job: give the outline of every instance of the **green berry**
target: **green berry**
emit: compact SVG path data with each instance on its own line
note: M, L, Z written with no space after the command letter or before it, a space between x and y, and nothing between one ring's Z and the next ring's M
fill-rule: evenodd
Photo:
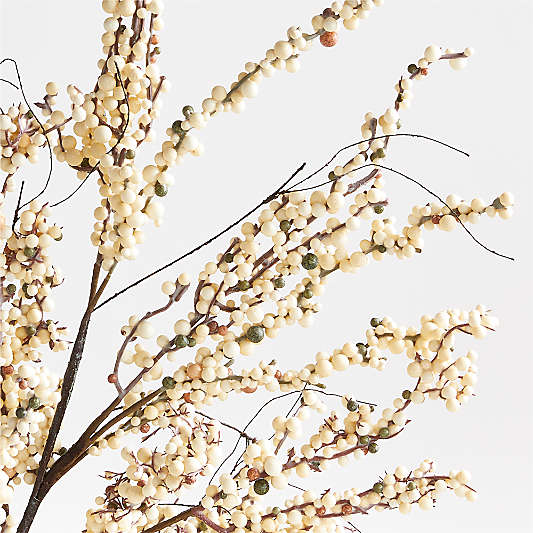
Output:
M159 197L165 197L168 192L168 188L166 185L159 183L161 182L156 182L154 189L155 194Z
M384 211L384 206L382 205L375 205L374 208L374 212L377 214L382 214Z
M225 492L221 491L219 495L220 499L224 499L227 498L227 494Z
M372 318L370 322L370 325L374 328L375 328L381 324L381 320L377 318Z
M381 482L376 482L373 486L373 491L379 494L383 492L384 486L385 485Z
M232 263L234 260L234 254L233 254L229 252L225 254L224 253L223 261L227 263Z
M291 226L291 222L288 220L282 220L280 223L280 229L284 232L290 231L289 230Z
M502 203L501 202L500 198L497 198L493 201L492 206L496 209L503 209L504 207Z
M32 247L28 247L26 246L23 251L23 252L26 257L31 258L35 257L36 253L37 253L37 249Z
M7 294L12 296L13 295L16 293L16 286L13 284L8 284L6 288L6 290Z
M25 327L27 335L30 337L36 334L37 331L35 327L30 325Z
M41 402L39 398L35 396L34 395L31 399L30 397L28 404L31 409L37 409L41 406Z
M363 446L369 445L370 441L370 437L366 435L364 436L360 436L358 440L359 440L359 444Z
M199 521L199 526L200 531L206 531L208 530L208 526L202 521Z
M278 289L283 288L285 285L285 280L282 278L277 278L273 280L274 287Z
M184 335L180 334L178 335L177 335L175 339L175 343L178 348L183 348L189 345L188 338Z
M275 516L279 515L279 514L281 511L282 510L278 507L276 506L272 508L272 514Z
M15 412L16 417L20 419L24 418L26 415L26 411L24 408L20 407L18 407Z
M312 270L318 266L318 258L315 254L311 253L307 253L302 259L302 267L307 270Z
M162 383L163 387L168 390L168 389L172 389L175 387L176 383L176 382L171 376L167 376L163 378Z
M407 490L412 491L410 490L415 490L416 488L416 486L414 482L410 481L407 485Z
M372 442L368 445L368 451L371 453L377 453L379 448L377 444L378 443Z
M313 291L310 289L308 288L304 290L303 293L302 292L304 298L309 299L313 297Z
M378 251L383 254L384 253L386 253L387 249L385 245L379 245L377 248Z
M179 120L177 120L173 122L172 127L173 132L179 135L183 134L184 133L182 129L182 122Z
M359 407L358 404L355 400L351 399L347 401L347 409L352 412L356 411L358 408Z
M411 395L411 391L409 390L404 390L402 393L402 398L406 400L409 400Z
M332 181L336 180L337 178L337 177L333 171L330 171L328 174L328 179Z
M28 119L32 119L34 116L33 112L30 110L28 110L25 114L24 116Z
M196 339L193 337L189 337L191 336L187 337L188 342L188 346L190 347L194 347L196 344Z
M237 285L237 288L241 291L245 291L249 289L250 287L250 283L246 280L240 280Z
M58 451L57 453L60 455L63 455L68 451L66 447L61 447Z
M407 68L407 69L410 74L414 74L418 69L418 66L415 64L409 64Z
M260 495L265 495L269 490L269 484L267 480L262 478L258 479L254 482L254 492Z
M379 431L379 435L381 438L385 438L389 437L390 433L389 429L386 427L382 427Z
M189 117L194 111L193 107L189 105L185 105L182 110L183 114L186 118L190 118Z
M159 55L161 52L159 47L155 47L153 50L153 52L155 55Z
M255 325L248 328L246 335L247 339L254 343L258 343L262 341L264 337L264 327Z
M365 344L361 343L357 343L356 346L358 350L359 353L364 356L367 354L367 347Z
M63 234L61 234L57 237L53 239L58 242L62 240L63 238Z
M125 153L125 158L130 160L135 158L135 151L131 149L127 149Z

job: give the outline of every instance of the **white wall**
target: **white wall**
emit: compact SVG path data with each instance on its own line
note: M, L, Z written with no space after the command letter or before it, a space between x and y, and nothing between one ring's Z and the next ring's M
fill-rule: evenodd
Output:
M486 219L472 230L487 245L517 258L514 264L483 251L463 232L428 234L424 255L405 262L389 259L354 276L333 276L314 328L285 330L275 342L264 345L259 355L294 362L362 337L370 317L386 314L405 324L416 324L421 314L486 302L502 320L498 332L482 342L460 339L462 348L475 347L481 354L478 396L457 414L449 415L441 404L427 403L416 409L408 429L376 455L345 470L335 470L321 484L325 487L367 486L385 469L434 456L443 470L462 466L470 469L481 498L472 505L448 495L431 513L414 512L408 519L396 513L382 513L354 520L364 532L406 531L511 532L532 531L531 348L531 139L532 104L531 56L532 4L526 0L507 2L492 0L412 0L405 2L387 2L354 32L342 32L339 44L331 50L317 46L303 57L299 74L278 73L261 85L261 92L242 115L223 115L200 134L207 150L200 159L190 159L175 172L178 183L166 198L167 211L165 227L150 230L139 261L120 265L109 293L213 234L268 193L305 160L313 169L339 147L357 139L364 112L382 112L394 99L393 86L407 64L417 59L430 42L458 48L473 46L477 52L466 71L454 72L445 64L436 66L428 79L417 84L414 105L403 117L404 131L424 133L458 145L472 154L469 160L428 142L395 139L388 163L418 178L441 194L456 192L468 199L478 195L491 199L504 190L512 190L517 197L516 216L508 222ZM160 67L174 85L167 97L159 133L176 117L183 104L198 105L213 85L229 83L247 60L255 60L294 23L307 27L311 16L326 6L316 0L236 2L167 1ZM45 82L54 80L63 87L72 82L84 89L94 86L103 15L98 2L20 0L0 3L1 53L18 59L27 93L34 102L42 96ZM64 444L70 443L98 407L103 407L114 391L106 381L120 337L119 328L128 315L151 308L160 302L159 284L184 269L191 272L226 245L223 240L112 303L95 316L81 370L63 432ZM95 253L88 241L96 195L92 185L54 213L65 228L65 238L57 249L57 262L67 273L65 286L57 291L58 317L74 328L87 297L90 266ZM32 532L81 531L85 512L104 485L95 473L120 464L110 453L99 459L89 459L59 483L42 507ZM363 368L331 383L332 390L347 391L385 406L402 384L400 365L392 365L382 375ZM404 219L413 204L428 201L427 195L415 187L392 176L387 180L392 214ZM77 184L72 172L58 164L47 198L55 201ZM24 170L28 193L41 187L47 165L44 157L41 165ZM240 423L255 407L250 397L247 407L233 403L221 412L228 422ZM59 372L67 356L52 353L47 360ZM2 105L18 97L15 92L0 85ZM147 162L155 149L153 145L142 148ZM180 315L175 309L162 328ZM259 423L254 432L268 431Z

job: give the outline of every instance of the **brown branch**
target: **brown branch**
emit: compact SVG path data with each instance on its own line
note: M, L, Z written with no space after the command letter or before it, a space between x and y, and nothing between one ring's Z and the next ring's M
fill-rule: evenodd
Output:
M33 489L22 519L16 533L28 533L41 502L49 488L42 490L43 483L54 448L72 393L81 361L91 317L95 305L112 272L111 270L98 290L97 287L100 270L101 262L101 256L98 252L93 269L89 299L85 312L82 318L67 367L64 374L61 390L61 397L55 412L48 434L37 472Z

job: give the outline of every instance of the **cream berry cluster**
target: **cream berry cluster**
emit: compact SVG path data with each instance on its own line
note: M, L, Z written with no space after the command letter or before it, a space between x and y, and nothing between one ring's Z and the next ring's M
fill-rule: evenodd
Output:
M39 150L46 142L45 136L40 131L40 126L32 113L24 103L17 106L10 106L5 113L0 109L0 169L5 175L0 196L0 201L2 205L6 193L15 191L16 186L14 175L26 162L37 163Z
M140 3L128 0L103 1L103 8L109 16L105 19L102 40L104 57L97 62L100 73L93 91L84 92L74 85L68 85L66 93L71 105L68 114L57 108L56 101L60 90L54 82L47 83L45 97L40 106L47 119L43 127L52 144L55 157L77 171L79 179L84 180L96 173L102 203L95 211L96 221L91 239L102 255L104 269L109 270L117 260L136 258L138 244L144 240L142 227L150 219L159 224L163 208L153 197L165 196L167 185L163 178L155 187L144 182L142 169L135 165L137 150L143 142L153 140L151 128L160 111L160 94L169 89L169 84L160 73L156 61L160 52L158 32L163 26L161 16L163 5L159 0L151 0ZM71 128L71 134L67 134L67 128Z
M161 152L166 166L181 162L184 155L188 153L199 156L203 151L203 147L195 136L191 133L193 129L201 129L206 126L210 118L222 112L231 111L238 113L244 109L246 100L257 96L259 83L266 77L271 77L276 70L284 70L293 73L300 69L299 57L302 53L310 49L313 41L318 38L321 44L326 47L334 46L338 39L337 33L342 19L345 29L352 30L357 28L360 20L365 19L373 7L383 4L381 0L360 2L354 1L334 2L320 14L314 16L311 21L314 33L304 33L299 26L291 26L287 31L287 38L276 42L272 47L267 50L263 59L256 62L247 62L243 70L229 88L218 85L213 88L210 96L202 101L201 110L196 111L190 106L183 107L183 118L174 122L167 132L171 141L162 145L169 150L165 156L165 149ZM171 152L172 145L176 149L176 155Z
M87 514L87 526L90 531L109 531L109 523L120 523L124 525L141 527L154 522L160 517L156 505L180 497L204 476L210 473L219 460L220 428L216 421L209 421L194 412L190 405L171 402L173 413L163 422L159 420L159 428L163 430L171 430L173 435L160 452L143 447L135 452L128 448L122 448L121 456L129 465L123 473L107 473L105 477L113 483L107 486L105 496L95 499L99 509L91 509ZM140 512L152 508L152 513L140 513ZM112 439L108 445L115 447ZM120 531L129 531L126 527ZM156 406L152 407L157 413Z
M60 395L60 387L59 378L43 366L36 366L24 363L16 366L10 365L1 367L1 398L0 402L2 431L0 438L0 472L6 476L0 475L0 504L7 504L11 501L14 487L23 481L28 484L33 484L40 457ZM59 440L54 448L57 454L61 449L61 444Z
M3 233L5 240L3 252L0 257L0 417L2 426L0 464L7 476L0 488L1 504L9 503L13 487L24 481L30 485L34 482L35 474L59 397L60 382L58 377L41 364L44 348L57 352L67 350L66 329L49 317L55 306L51 291L63 282L61 271L52 264L49 253L51 245L62 237L61 228L48 222L49 208L34 200L20 214L12 228L4 224ZM56 453L62 448L59 439L55 447Z
M263 506L261 496L273 490L285 490L293 477L303 478L325 471L334 461L345 468L350 462L378 452L380 444L399 435L409 422L406 412L410 406L423 402L426 397L445 400L447 408L453 411L473 394L477 370L475 352L469 351L466 356L453 357L456 334L463 334L481 338L496 327L497 322L482 305L470 311L450 310L422 317L419 328L397 325L390 317L373 318L364 343L347 343L330 358L345 352L360 363L372 349L397 355L403 353L407 356L406 371L416 382L413 388L405 390L378 415L374 405L359 401L348 394L343 396L340 410L329 411L321 397L323 389L304 390L304 381L297 378L285 384L285 390L302 391L299 406L288 416L277 416L272 420L273 436L269 439L251 440L242 456L243 464L234 475L220 474L218 483L209 486L196 510L222 528L229 527L222 508L231 504L232 511L231 524L242 522L251 503L259 516L272 515L272 508ZM164 457L184 463L178 470L192 484L201 468L212 469L220 462L222 444L216 423L210 430L214 438L194 432L193 423L183 421L197 416L191 402L201 405L200 401L178 383L189 378L187 371L195 374L198 381L203 379L199 368L191 370L193 362L163 381L163 391L145 406L137 390L137 405L127 402L134 415L116 431L95 442L89 453L98 455L107 447L117 449L128 433L146 434L146 439L161 431L170 432L170 440L154 464L148 449L142 448L135 454L126 449L122 454L131 465L129 471L135 473L134 482L118 477L106 497L97 499L99 509L91 510L89 522L93 531L104 531L110 513L119 521L143 502L158 508L148 515L146 527L175 517L174 509L162 502L166 497L169 501L180 496L182 487L173 477L177 471L174 464L163 477L158 473ZM411 474L396 473L396 478L385 477L373 492L355 493L351 505L356 507L381 504L407 512L415 502L426 508L429 501L446 487L456 489L457 494L473 499L474 493L462 487L467 474L434 477L432 481L442 481L436 490L431 483L415 480L428 476L432 465L426 462ZM274 373L277 362L263 363L246 374L257 379L264 373L279 381L284 381L291 373ZM312 413L328 414L314 433L296 450L292 442L302 441L304 424L309 425ZM236 377L223 382L240 390L241 382ZM207 464L193 454L199 451L208 455ZM330 363L332 370L346 370L347 366ZM177 440L174 427L181 434ZM122 503L114 508L118 497ZM335 510L336 500L329 505ZM175 458L176 444L179 457ZM211 446L209 454L205 446ZM128 501L128 490L132 495Z
M53 243L62 238L62 231L58 226L49 223L47 219L50 209L35 200L20 215L20 219L6 241L3 253L0 257L0 278L3 292L2 321L0 328L2 335L0 350L0 364L5 365L17 364L23 361L38 361L43 357L39 349L43 344L55 351L66 351L67 345L64 339L66 335L66 329L45 315L54 311L55 304L52 295L52 290L63 282L62 272L52 264L49 254L49 250Z
M181 398L197 406L208 405L215 399L225 400L231 391L253 393L259 388L275 391L299 390L306 385L318 385L323 378L354 365L383 369L386 361L383 351L389 335L393 353L409 352L413 336L400 337L401 329L386 330L387 319L378 324L379 335L371 334L365 343L348 343L331 353L319 352L313 362L300 369L287 369L275 362L262 361L254 367L237 369L239 357L253 355L256 346L277 335L282 328L298 323L303 326L310 325L316 312L320 311L320 297L325 289L328 276L335 272L356 272L372 259L379 260L391 253L400 258L409 257L422 250L421 230L437 222L436 215L409 216L408 224L400 234L395 230L392 219L380 217L388 202L384 189L384 179L375 163L365 164L369 153L381 155L373 142L357 146L357 154L344 165L338 165L330 175L329 192L311 187L311 191L290 188L268 203L254 222L245 222L241 228L241 235L233 238L224 252L205 264L198 276L193 298L193 307L187 316L176 321L171 335L156 335L155 316L167 311L191 289L191 278L183 273L174 281L165 281L161 288L168 301L162 307L141 317L131 316L122 330L125 339L117 354L114 370L108 379L115 385L127 408L143 401L143 381L162 381L168 362L175 362L180 350L189 350L192 358L165 378L171 387L160 386L160 394L167 394L173 399ZM449 195L446 206L440 207L440 217L450 215L465 223L476 221L457 195ZM511 215L512 195L504 192L489 209L476 199L471 205L488 215L501 211ZM348 234L359 229L361 221L372 219L370 238L360 241L359 251L349 251ZM122 363L135 365L140 370L126 385L120 376ZM381 119L366 115L362 130L375 136ZM360 178L357 170L369 165L367 174ZM148 344L154 337L156 342L155 350ZM418 343L423 342L424 336L417 332ZM416 207L414 212L426 211L426 207Z
M299 55L308 49L317 37L326 48L337 42L337 20L343 20L346 29L355 29L360 19L366 18L372 7L382 2L335 2L321 14L313 18L314 33L304 33L297 25L287 29L287 39L276 42L261 61L246 63L244 70L230 88L214 87L209 98L204 99L200 110L196 111L190 106L183 107L183 119L174 121L152 163L141 168L134 163L140 145L153 139L151 127L160 112L160 94L171 88L168 82L160 73L157 64L157 57L160 52L158 32L163 26L162 17L163 1L151 0L140 3L129 0L110 0L102 3L109 16L104 22L103 49L105 56L97 63L101 72L93 91L84 93L74 85L69 85L66 92L70 102L69 113L57 108L58 85L53 82L47 84L45 97L39 105L47 119L44 125L44 132L52 143L55 157L77 171L78 177L82 180L97 172L101 202L94 212L96 220L91 240L104 257L103 266L107 271L118 261L135 258L138 253L137 246L145 240L143 227L150 219L159 227L164 212L163 205L156 198L165 196L174 179L169 170L187 154L201 155L203 148L191 130L203 128L212 116L228 110L242 111L245 100L256 95L258 84L262 78L271 76L275 70L298 71ZM71 126L73 134L66 134Z

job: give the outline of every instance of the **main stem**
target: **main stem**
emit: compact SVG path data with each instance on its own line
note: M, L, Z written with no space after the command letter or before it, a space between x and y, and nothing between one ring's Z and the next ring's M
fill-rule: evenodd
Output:
M81 320L68 364L63 377L60 399L51 424L40 462L32 492L21 521L17 529L17 533L28 533L41 503L47 491L43 494L41 490L48 466L50 462L55 445L72 393L81 361L91 316L97 301L106 285L112 272L111 269L98 289L98 282L102 261L102 257L98 252L93 268L89 298L87 307Z

